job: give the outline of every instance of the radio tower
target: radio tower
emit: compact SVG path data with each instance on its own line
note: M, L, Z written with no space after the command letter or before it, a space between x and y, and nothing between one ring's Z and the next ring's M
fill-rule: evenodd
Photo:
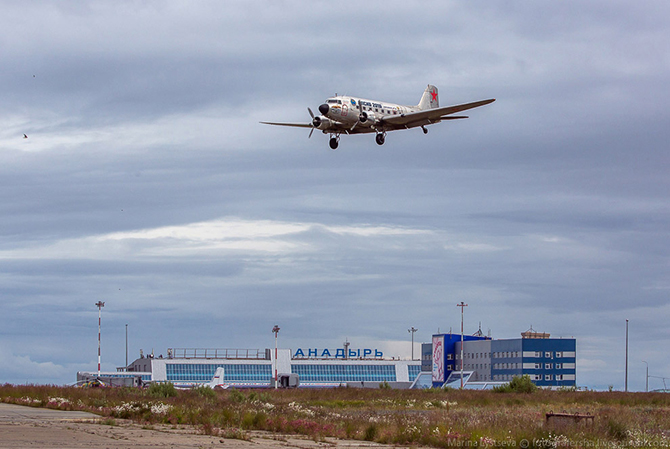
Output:
M105 303L101 301L100 301L95 304L99 309L99 322L98 343L98 377L100 377L101 373L101 308L104 307Z

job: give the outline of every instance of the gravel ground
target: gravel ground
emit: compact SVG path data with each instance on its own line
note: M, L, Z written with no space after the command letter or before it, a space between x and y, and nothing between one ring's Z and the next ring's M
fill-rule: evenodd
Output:
M52 410L0 403L0 448L101 448L110 449L125 448L142 449L166 447L177 448L208 448L247 449L302 448L306 449L327 448L385 448L382 445L357 441L328 439L322 443L294 436L280 435L264 432L249 432L249 440L225 439L219 437L199 434L194 428L186 426L179 427L158 425L150 426L143 426L124 420L114 419L115 425L102 424L106 421L96 415L84 412Z

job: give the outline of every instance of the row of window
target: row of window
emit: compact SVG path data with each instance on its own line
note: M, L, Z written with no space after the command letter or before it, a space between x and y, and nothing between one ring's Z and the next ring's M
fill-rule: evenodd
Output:
M510 351L506 352L496 352L490 353L486 352L464 353L463 358L466 359L479 359L502 358L519 358L520 356L518 351ZM452 354L448 354L446 359L450 360L453 359ZM460 359L460 354L456 352L456 359Z
M520 358L522 354L518 351L501 351L499 352L494 352L490 353L486 352L470 352L464 353L463 358L466 359L478 359L501 358ZM560 351L554 351L556 352L548 351L543 352L541 351L523 351L523 358L550 358L548 359L567 357L574 357L574 352ZM448 353L447 356L447 360L454 360L454 354ZM457 351L455 355L456 359L460 359L460 355Z
M492 358L519 358L520 356L520 352L518 351L508 351L504 352L493 352L492 354Z
M533 352L524 352L524 357L545 358L551 359L556 358L575 357L575 351L554 351L556 352L548 351L535 351Z
M493 365L493 369L520 369L522 364L518 363L496 363L494 364Z
M209 382L213 377L218 367L224 367L224 381L270 381L272 374L272 367L268 364L238 364L234 365L230 364L167 364L166 369L167 381Z
M137 374L132 372L126 372L128 373L110 374L106 373L100 377L119 378L131 378L131 379L137 376ZM151 374L143 374L138 376L143 380L141 381L151 381Z
M553 369L574 369L574 363L545 363L544 365L544 369L548 370ZM541 369L543 368L543 364L541 363L535 363L534 365L534 369Z
M531 380L540 381L544 380L546 381L550 381L554 380L558 381L569 380L575 380L575 375L559 374L554 375L550 374L543 375L539 374L530 375Z
M381 113L385 113L391 115L397 115L399 111L395 110L386 110L382 109L381 112ZM363 107L361 108L365 111L372 111L373 109L372 107ZM374 108L374 113L375 112L380 112L379 108Z
M395 365L291 365L291 372L298 374L301 382L357 382L366 381L373 382L381 381L396 382L396 376Z
M256 382L269 381L272 376L272 366L268 364L214 364L166 364L166 370L167 380L173 382L209 382L213 377L218 367L224 367L224 381L237 381ZM396 381L396 374L395 365L309 365L295 364L290 366L293 373L297 373L302 381L309 382L316 382L320 381L329 382ZM409 380L413 381L421 371L420 365L408 365Z
M381 113L396 115L399 113L398 109L385 109L381 108ZM329 104L342 104L342 101L338 99L328 99L326 102ZM372 111L374 107L366 106L361 106L362 111ZM380 112L380 108L375 106L374 111L376 112Z
M537 381L566 380L575 380L575 374L545 374L544 376L541 374L530 374L530 380ZM481 379L485 380L504 381L511 380L518 375L514 374L494 374L492 379Z
M487 363L485 364L466 364L468 363L464 364L464 369L469 370L481 370L481 369L485 370L489 370L491 366L491 365ZM460 365L456 365L459 367L460 369Z
M525 369L543 369L547 370L558 369L575 369L574 363L546 363L544 364L540 363L530 364L512 363L495 363L491 365L487 363L479 364L472 364L464 363L464 369L469 370L488 370L492 367L494 370L513 369L521 369L522 367ZM453 371L454 365L448 365L447 369ZM456 369L460 369L460 364L455 364Z

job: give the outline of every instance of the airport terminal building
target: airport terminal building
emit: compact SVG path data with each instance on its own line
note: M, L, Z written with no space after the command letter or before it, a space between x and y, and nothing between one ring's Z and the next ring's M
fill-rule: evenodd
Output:
M228 387L247 388L269 387L277 375L298 374L300 387L333 387L342 386L376 388L385 383L394 388L437 388L445 386L460 387L461 371L465 388L488 388L508 382L515 376L528 375L538 386L551 388L576 387L576 340L572 338L550 338L549 334L530 331L523 333L520 339L495 340L479 335L463 336L463 363L461 368L461 334L437 334L432 336L432 342L423 344L421 361L384 357L382 352L376 349L350 349L348 342L340 349L299 348L294 351L290 349L199 349L169 348L165 356L142 355L126 367L117 368L117 373L101 373L101 378L113 384L115 378L140 379L144 382L170 382L179 387L190 387L210 383L218 368L223 368L223 384ZM77 375L78 382L95 379L98 373L80 371Z
M126 376L142 375L144 379L148 376L151 382L170 382L179 387L188 387L210 383L218 367L223 369L225 386L241 388L259 388L271 386L275 374L298 374L300 387L322 387L353 386L369 388L376 388L384 382L395 388L409 388L413 386L421 370L421 361L402 360L384 358L380 350L370 349L359 349L353 350L348 348L342 349L281 349L252 350L248 349L195 349L171 348L167 350L167 357L141 356L126 367L118 368ZM78 373L78 379L92 375L96 373Z

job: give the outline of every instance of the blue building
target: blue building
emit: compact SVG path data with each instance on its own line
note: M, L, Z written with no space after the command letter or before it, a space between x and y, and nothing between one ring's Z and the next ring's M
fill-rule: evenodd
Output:
M433 335L433 387L440 387L456 377L460 378L460 373L462 369L468 384L484 383L495 384L510 382L514 376L528 375L535 384L542 387L558 388L576 386L576 340L572 338L550 338L550 334L536 332L531 329L521 334L522 338L494 340L480 336L464 337L462 364L460 358L461 348L460 335L448 334ZM441 344L445 348L442 355L438 349Z
M434 387L442 387L452 374L456 371L460 371L460 365L458 361L460 358L461 334L438 334L432 336L432 383ZM490 338L480 336L462 335L464 348L467 348L470 343L477 342L488 342L488 347L490 347Z

